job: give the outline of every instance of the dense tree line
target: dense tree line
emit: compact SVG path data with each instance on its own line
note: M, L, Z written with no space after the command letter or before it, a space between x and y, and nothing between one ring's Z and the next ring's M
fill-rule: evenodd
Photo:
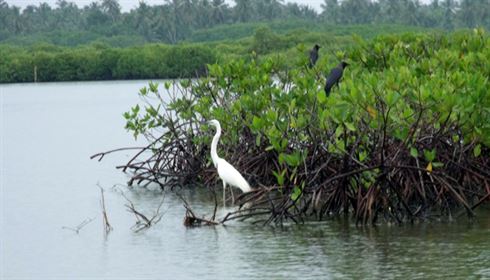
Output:
M14 5L10 5L4 0L0 0L0 41L42 34L41 38L53 37L54 43L77 45L92 41L98 38L113 38L129 45L131 41L142 42L159 42L174 43L191 38L195 31L225 24L271 21L277 19L299 19L331 24L395 23L400 24L451 29L459 27L468 27L483 26L490 29L490 0L434 0L429 4L421 4L419 0L326 0L322 6L322 12L318 13L310 7L293 3L286 3L282 0L235 0L234 6L226 4L224 0L166 0L162 5L150 6L143 1L129 12L122 12L118 0L101 0L82 7L65 0L59 0L54 8L43 2L37 6L31 5L22 10ZM72 37L66 42L58 39L66 37Z
M2 58L0 62L0 83L25 82L104 80L167 78L174 78L191 77L202 74L207 64L216 62L216 53L208 47L199 45L192 45L172 46L160 44L148 44L144 46L125 48L109 48L103 45L93 45L86 47L73 48L59 47L48 45L39 45L31 49L24 49L6 46L0 47Z
M381 23L394 23L427 27L436 27L450 30L456 28L473 28L479 26L490 27L490 0L432 0L430 4L423 4L418 0L379 0L375 1L369 0L324 0L322 7L323 11L320 17L329 23L344 24Z
M290 26L284 20L267 24L245 23L229 25L225 28L217 27L208 29L206 33L200 34L201 38L210 38L198 43L181 43L174 45L155 43L140 44L136 46L114 47L104 41L72 47L43 43L28 44L24 46L0 44L0 83L61 81L172 78L193 77L203 72L205 64L217 62L222 63L238 59L251 60L264 60L271 56L281 61L283 69L295 67L297 60L307 59L299 53L306 53L308 47L318 43L322 46L320 59L318 64L323 65L328 62L332 55L353 45L355 41L351 34L358 34L367 39L383 34L388 34L426 31L422 28L394 25L351 25L330 30L326 25L322 30L312 31L313 27L307 29L294 29L295 23ZM57 38L57 39L69 40L75 37ZM235 38L231 40L221 41L225 38Z
M86 37L87 33L95 33L106 37L117 36L138 36L149 42L157 42L176 43L189 37L194 30L222 24L253 21L265 21L280 18L316 18L315 11L309 7L295 4L284 4L277 0L257 0L251 1L247 0L237 1L235 6L231 7L222 0L166 0L163 5L149 6L143 1L134 9L126 13L121 12L121 7L117 0L100 0L80 9L76 4L62 0L57 1L56 7L52 7L45 3L36 6L30 5L21 11L19 7L9 5L4 0L0 0L0 41L16 35L27 35L39 33L50 33L54 30L61 32L81 33L82 37Z

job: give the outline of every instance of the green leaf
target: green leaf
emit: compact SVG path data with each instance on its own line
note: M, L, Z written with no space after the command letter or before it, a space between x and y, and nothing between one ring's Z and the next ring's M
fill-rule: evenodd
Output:
M344 130L342 126L338 126L336 129L335 134L336 137L338 138L343 134Z
M302 192L301 188L297 186L296 185L293 189L293 190L290 197L291 197L292 200L295 201L301 196Z
M283 164L285 161L285 155L284 153L280 153L278 157L278 160L279 164Z
M135 107L131 108L131 109L133 113L133 115L137 115L140 109L139 105L138 103Z
M337 147L339 152L345 152L345 142L343 140L339 139L338 140L336 143Z
M257 130L259 130L263 127L264 123L263 119L256 116L254 116L253 119L252 123L252 127Z
M285 138L283 138L280 143L281 143L280 145L281 149L285 150L284 149L287 147L288 143L288 140Z
M424 153L425 159L429 162L435 161L434 160L436 156L436 150L434 149L430 150L431 151L427 150L424 150Z
M387 95L386 98L387 103L391 106L395 105L399 99L400 98L400 94L397 92L390 91Z
M481 145L479 144L475 146L473 150L473 153L474 157L479 157L481 153Z
M288 165L292 167L294 167L298 166L301 162L301 153L298 151L293 152L295 153L290 154L284 153L280 153L279 156L279 163L281 164L285 162Z
M187 88L189 87L191 83L189 79L184 79L180 80L180 83L183 88Z
M148 114L152 117L156 117L158 113L159 105L157 109L156 109L152 106L148 106L150 107L146 107L146 110Z
M321 104L325 104L327 102L327 98L325 93L322 91L321 93L320 91L317 95L318 102Z
M415 147L411 147L410 150L410 155L415 158L417 158L419 154L418 155L418 151Z
M275 172L277 171L272 171L273 174L276 178L277 182L279 186L283 186L284 184L285 174L287 170L288 169L284 169L281 173Z
M347 122L344 123L348 130L352 131L356 131L356 129L353 123Z
M149 83L149 87L151 92L156 93L158 92L158 85L159 85L158 83L154 83L150 81Z
M290 166L293 167L295 167L299 165L301 161L301 155L299 152L295 152L292 154L286 154L284 153L282 154L285 162Z
M432 166L435 168L439 168L444 166L444 163L440 162L432 162Z
M363 162L367 157L367 152L365 151L363 151L359 153L359 161Z

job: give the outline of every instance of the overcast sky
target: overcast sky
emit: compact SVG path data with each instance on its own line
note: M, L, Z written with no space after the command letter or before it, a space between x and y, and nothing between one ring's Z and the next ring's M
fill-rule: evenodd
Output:
M24 8L28 5L34 5L38 6L42 2L47 2L50 6L54 7L57 1L58 0L5 0L10 5L20 6L18 7ZM325 0L288 0L285 2L296 2L296 3L309 5L319 11L321 10L320 6ZM123 11L128 11L133 8L137 7L139 2L138 0L118 0L121 6ZM74 2L80 7L90 4L94 0L66 0L69 2ZM164 0L145 0L146 4L152 5L161 4L165 2ZM226 2L230 4L235 3L231 0L226 0ZM430 0L421 0L421 2L426 3L430 2Z

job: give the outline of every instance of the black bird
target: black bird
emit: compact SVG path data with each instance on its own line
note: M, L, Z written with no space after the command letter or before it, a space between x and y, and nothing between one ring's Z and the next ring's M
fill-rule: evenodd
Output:
M317 61L319 56L318 51L320 47L318 44L314 44L316 45L310 50L309 55L309 68L311 68L315 65Z
M325 92L327 96L329 96L331 89L334 85L338 85L339 82L343 75L343 71L349 64L343 61L342 62L338 64L335 68L333 68L327 78L325 88Z

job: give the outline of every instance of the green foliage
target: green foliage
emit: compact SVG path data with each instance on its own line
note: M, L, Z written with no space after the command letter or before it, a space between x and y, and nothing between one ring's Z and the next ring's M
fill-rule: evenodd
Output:
M180 44L173 47L161 44L142 44L141 38L129 36L94 37L95 41L85 40L89 33L74 33L67 37L79 35L80 42L92 42L88 45L82 45L75 48L61 47L64 43L55 40L58 35L65 39L64 33L59 31L50 32L46 38L35 37L41 41L33 45L34 41L29 41L26 47L10 47L10 45L0 45L0 51L6 54L3 72L0 72L0 82L26 82L34 80L34 68L38 66L38 81L87 80L130 79L173 78L195 76L196 73L203 74L205 64L218 62L223 63L231 60L242 59L249 60L253 58L261 61L270 58L282 61L281 70L297 66L297 61L288 58L297 56L297 49L300 48L306 55L307 47L317 44L321 45L319 65L325 67L331 53L336 53L354 44L352 37L342 35L357 31L365 38L386 31L384 25L374 28L363 26L350 26L339 28L327 28L329 32L317 32L311 30L323 30L314 26L311 21L275 21L263 25L243 23L257 28L254 36L235 41L208 42L204 44ZM387 31L393 32L400 32L408 28L400 26ZM40 63L31 61L33 56L39 57ZM296 29L304 23L309 29ZM61 45L53 45L47 42L55 42ZM120 49L116 46L132 46ZM8 40L12 44L16 39ZM234 25L238 27L242 24ZM49 57L50 61L45 61Z
M15 82L33 82L36 71L38 81L58 81L91 80L121 79L168 78L190 77L202 72L206 64L217 62L216 53L208 47L199 45L186 45L172 46L156 44L121 49L108 47L99 43L88 46L76 48L63 48L45 44L36 45L28 49L22 48L15 48L0 45L0 52L4 54L0 63L0 82L4 83Z
M216 54L209 47L198 45L193 46L191 45L182 45L184 46L174 47L170 49L165 59L165 63L168 73L165 77L171 78L186 77L194 76L199 73L201 74L205 72L205 64L211 64L216 62Z
M125 47L148 43L161 42L173 44L185 41L201 42L206 41L233 40L252 36L260 26L266 25L277 34L283 34L296 29L300 29L337 35L349 35L353 32L348 29L358 29L358 24L365 24L360 33L372 38L381 23L386 32L390 32L402 25L409 31L418 28L444 28L450 30L456 28L490 27L490 20L486 11L490 10L490 3L486 1L467 0L436 2L428 4L413 0L380 1L368 0L348 0L342 1L326 0L321 14L304 4L300 5L277 0L261 1L237 1L236 5L231 6L224 1L194 0L181 0L163 1L157 5L150 6L143 2L129 12L122 12L118 0L106 0L98 2L95 1L84 7L78 7L74 2L60 1L53 7L41 2L38 6L31 5L22 10L14 5L10 5L3 1L0 7L0 42L25 46L42 42L66 46L74 46L96 42L102 42L112 46Z
M472 34L464 33L456 33L452 36L430 35L415 36L407 34L401 37L391 36L383 36L371 43L359 42L361 48L351 48L349 58L363 66L362 70L358 72L352 71L352 79L356 74L356 84L346 83L348 91L362 93L362 99L371 92L376 99L384 95L386 103L386 110L390 110L388 118L393 123L393 131L398 138L405 139L412 123L417 120L416 111L418 103L424 109L423 120L429 123L433 123L435 129L447 128L448 123L452 123L464 119L461 123L467 141L476 139L490 145L490 135L484 132L489 130L490 113L488 110L490 103L488 92L488 79L490 72L487 64L490 54L488 49L489 39L484 33L482 29L475 29ZM372 104L360 103L365 107ZM360 84L358 80L366 80ZM413 105L407 108L406 104Z
M291 62L286 70L283 56L252 57L249 62L243 59L208 66L208 75L197 80L183 80L161 86L152 83L140 91L145 106L136 106L126 113L127 127L135 136L142 135L151 141L152 153L142 160L139 154L126 165L136 171L131 181L164 182L162 188L214 181L217 172L209 172L209 146L212 134L201 121L215 119L220 121L223 131L219 144L219 154L233 164L257 190L246 199L253 209L271 214L267 222L290 220L297 222L306 217L352 213L359 223L375 222L380 218L400 223L418 218L424 219L433 212L450 214L454 208L465 208L469 215L478 204L485 199L490 146L489 39L480 28L470 32L459 32L448 35L434 34L411 34L382 36L367 42L357 36L355 45L345 51L337 51L326 57L311 69L306 66L306 49L302 44L287 58ZM327 97L323 90L325 79L319 74L336 65L341 58L349 64L339 85ZM140 168L142 164L153 166L150 172ZM152 104L159 99L161 107Z
M256 29L260 27L260 23L239 23L237 24L233 24L219 25L215 27L208 29L198 30L193 33L190 38L190 41L195 42L206 42L215 41L234 40L241 39L247 37L253 36Z
M307 42L311 43L326 42L322 45L327 46L331 43L333 38L337 39L343 36L349 37L353 34L357 34L366 39L370 39L382 34L392 34L427 31L431 29L419 27L395 24L382 24L372 25L368 24L362 25L339 25L323 24L310 20L276 20L269 22L239 23L225 25L221 25L208 29L195 31L188 40L195 42L234 41L254 36L259 29L267 28L269 33L274 33L284 43L294 42L293 46L300 42Z
M163 108L184 120L191 120L196 123L203 119L218 119L226 133L222 136L221 143L225 153L236 150L245 141L242 137L251 133L250 153L265 153L271 156L276 167L267 174L279 185L291 190L291 199L295 200L300 197L308 178L300 171L314 151L308 148L325 149L336 161L352 156L362 165L381 159L377 153L387 153L384 146L398 147L407 160L418 160L429 171L446 165L440 145L427 140L439 135L460 135L443 140L445 145L457 146L463 143L473 143L472 154L477 157L490 146L490 139L489 50L490 39L484 35L482 29L469 33L456 33L450 36L440 35L423 35L382 36L368 43L357 37L358 46L350 48L344 55L351 65L347 69L340 87L327 98L323 91L324 80L318 79L315 72L301 66L305 63L298 59L298 67L282 72L283 61L271 58L247 62L240 60L220 65L209 65L209 76L193 82L183 82L175 86L184 94ZM139 115L136 107L125 115L128 121L127 128L136 135L150 132L156 123L164 123L154 107ZM362 184L373 184L379 172L374 170L363 175ZM209 142L209 136L195 135L193 140L196 144ZM155 85L150 85L151 92L159 92ZM304 56L301 47L296 56ZM144 88L140 94L148 94ZM423 151L423 158L418 155Z
M277 48L280 43L279 39L280 38L269 29L270 28L265 27L261 27L256 30L254 38L254 41L252 45L252 50L257 53L260 54L266 53L272 50L278 49Z

